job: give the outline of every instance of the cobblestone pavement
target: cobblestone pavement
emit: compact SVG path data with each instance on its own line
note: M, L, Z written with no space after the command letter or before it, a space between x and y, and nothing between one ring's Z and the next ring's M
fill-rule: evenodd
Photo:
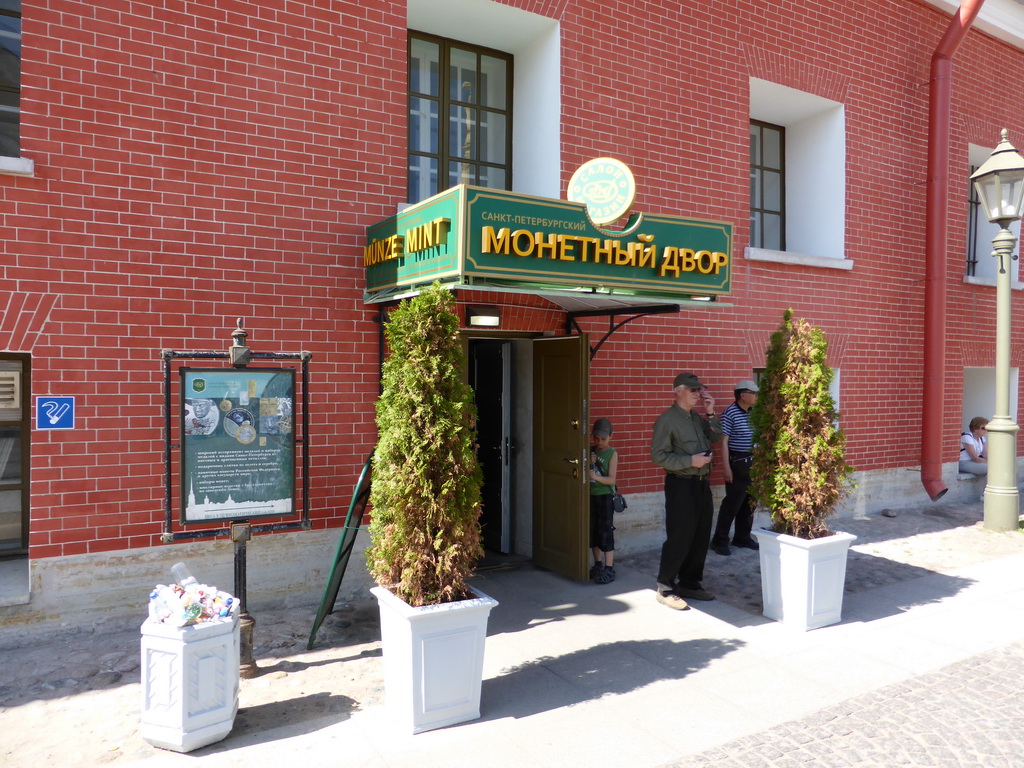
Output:
M1024 676L1024 643L1015 643L913 679L876 690L771 729L668 764L662 768L695 768L703 765L718 768L843 768L847 766L894 767L899 766L951 768L1019 768L1024 765L1024 699L1020 693Z
M1024 551L1024 534L1017 532L996 533L982 528L982 506L976 503L906 509L893 512L894 517L878 515L834 519L830 528L856 535L848 557L845 585L845 594L853 594L880 587L909 581L931 573L947 573L960 568ZM762 609L761 583L759 578L751 578L759 572L758 552L734 547L730 556L722 557L709 550L705 571L704 585L725 603L759 615ZM657 571L659 551L651 551L621 558L624 566L654 575ZM767 527L769 520L759 514L756 525Z
M82 767L149 759L160 753L140 737L140 633L136 631L102 635L85 634L0 652L0 767L15 768L46 765ZM313 651L305 650L316 608L259 612L254 633L254 656L260 668L257 678L240 680L239 709L232 734L240 738L288 723L301 723L329 716L347 717L350 712L384 703L377 602L367 599L339 605L321 627Z
M777 768L793 766L1024 766L1024 645L1017 643L897 685L888 686L759 734L668 766L710 765ZM151 760L158 752L139 737L139 635L137 631L107 635L87 634L0 651L0 764L7 768L44 765L83 766ZM316 606L285 611L255 610L254 653L261 670L259 677L242 681L233 741L280 726L329 719L340 723L359 710L380 706L384 697L376 601L362 600L341 604L325 621L312 652L305 649ZM1024 534L983 531L979 503L901 510L892 518L879 515L838 520L834 527L857 535L848 564L846 592L859 593L1024 552ZM756 615L762 610L757 552L736 549L730 558L709 553L705 583L722 602ZM658 552L623 555L616 564L622 573L653 574ZM579 588L595 595L602 587L586 583Z

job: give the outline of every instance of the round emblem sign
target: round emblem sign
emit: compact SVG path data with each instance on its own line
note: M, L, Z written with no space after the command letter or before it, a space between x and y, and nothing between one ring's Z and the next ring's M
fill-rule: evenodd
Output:
M634 202L636 191L635 180L628 166L615 158L604 157L591 160L579 167L570 179L567 195L568 200L585 204L591 220L594 224L601 226L613 223L628 213Z

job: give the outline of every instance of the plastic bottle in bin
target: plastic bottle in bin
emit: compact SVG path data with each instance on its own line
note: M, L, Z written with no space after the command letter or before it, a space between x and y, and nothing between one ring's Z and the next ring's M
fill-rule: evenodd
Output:
M184 563L178 562L171 567L172 573L176 582L183 587L187 587L188 585L197 583L197 581Z
M149 616L151 620L157 623L162 623L170 616L171 610L161 592L161 587L157 586L149 595L150 600L149 605Z
M189 620L181 600L171 587L164 585L159 585L150 593L149 614L151 619L158 623L165 623L175 626L184 626Z

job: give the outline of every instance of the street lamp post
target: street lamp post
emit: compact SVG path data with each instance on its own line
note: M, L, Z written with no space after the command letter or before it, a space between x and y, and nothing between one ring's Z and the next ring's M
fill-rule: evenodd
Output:
M995 413L988 425L988 466L987 483L984 494L984 528L1002 531L1018 529L1019 524L1019 495L1016 478L1016 442L1018 427L1010 413L1010 340L1011 320L1010 265L1017 240L1008 227L1024 215L1024 159L1008 140L1008 131L1001 131L1001 141L986 162L971 176L989 221L1000 225L1000 231L993 240L994 255L998 260L996 306L996 390Z

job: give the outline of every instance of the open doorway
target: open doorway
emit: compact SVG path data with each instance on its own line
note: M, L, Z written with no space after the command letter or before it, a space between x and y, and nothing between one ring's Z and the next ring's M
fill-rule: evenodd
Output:
M532 560L535 564L578 580L586 576L588 495L583 468L589 446L585 417L587 397L586 338L574 337L549 338L468 338L467 379L474 391L477 408L478 455L483 475L481 524L486 555L481 567L501 567Z
M468 367L469 383L474 392L477 410L478 456L483 475L481 523L485 550L507 555L512 552L510 503L511 449L511 342L505 340L483 339L471 339L469 343Z
M969 422L973 417L978 416L991 420L995 414L996 369L992 367L965 367L963 375L963 394L960 433L967 431ZM1017 403L1018 381L1019 370L1011 367L1009 390L1010 396L1009 415L1015 422L1018 417ZM954 442L958 444L960 439L956 436L952 436Z

